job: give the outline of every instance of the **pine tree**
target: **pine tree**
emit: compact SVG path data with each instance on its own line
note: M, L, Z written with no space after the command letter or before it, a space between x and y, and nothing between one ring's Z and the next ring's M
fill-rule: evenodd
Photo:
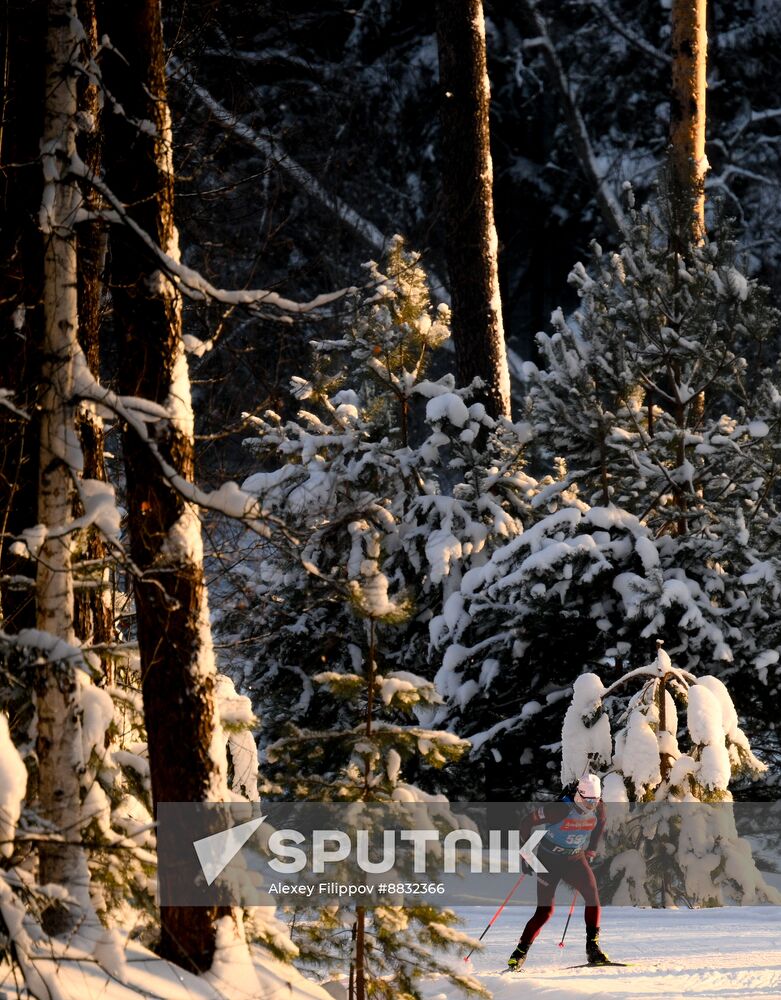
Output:
M242 627L249 636L263 636L240 666L264 722L263 741L274 742L287 722L322 731L340 724L340 703L322 694L315 698L312 678L326 667L353 674L362 662L366 644L362 614L383 620L376 633L377 658L384 676L418 662L425 673L430 621L470 566L482 563L494 546L519 530L516 512L525 508L533 481L521 471L527 427L489 417L481 403L469 403L469 389L456 390L452 376L425 377L435 352L448 336L446 309L432 310L417 259L396 243L382 274L374 264L371 272L379 287L372 300L358 308L355 322L340 341L315 342L315 373L293 381L302 406L296 419L284 422L273 412L253 421L261 436L246 442L253 453L276 468L250 476L243 488L257 494L268 514L286 525L289 543L267 544L241 568L241 581L250 602L249 614L241 611ZM224 634L241 636L235 616L226 616L220 627ZM482 452L477 442L484 434L489 446ZM264 779L276 783L272 767Z
M296 796L332 801L384 803L392 810L393 803L425 802L435 798L404 779L404 769L420 761L439 769L457 760L469 745L450 733L423 727L414 718L415 711L441 702L431 682L407 671L378 672L375 636L380 627L398 621L392 610L384 616L359 603L356 610L363 623L366 637L360 666L349 673L331 669L315 676L312 681L338 699L342 708L340 727L329 730L307 730L291 726L285 736L267 749L268 766L287 778ZM483 994L481 986L469 976L453 970L444 957L449 952L474 944L469 937L456 929L456 912L421 901L406 901L404 905L389 904L370 909L360 906L353 912L343 907L329 906L315 924L302 923L292 938L301 948L303 963L329 968L349 967L357 996L420 998L420 980L432 973L441 974L468 993ZM339 929L351 928L351 934L339 934Z
M150 460L148 444L132 427L124 427L123 441L131 556L140 572L133 575L153 803L177 801L222 801L227 794L225 751L216 737L220 727L215 700L216 673L203 568L201 526L196 509L175 490L156 462ZM160 4L154 0L146 0L136 5L100 4L100 25L122 47L110 50L102 77L117 106L106 118L105 182L127 210L128 216L165 253L178 260L178 234L174 219L174 168ZM162 406L166 415L155 429L155 443L164 459L187 482L194 477L194 425L189 374L182 333L182 295L129 225L115 226L111 233L111 278L115 325L123 346L123 363L119 372L120 389L126 396L139 396ZM169 907L162 907L160 953L197 971L209 968L216 945L218 921L231 912L225 907Z
M625 657L631 648L626 638L641 626L633 591L652 590L657 556L650 534L637 518L617 508L588 507L565 477L540 481L536 491L536 519L528 518L523 533L495 551L485 565L471 570L445 604L442 615L432 623L432 636L442 662L435 681L448 702L441 713L449 727L472 742L470 790L474 797L500 799L543 797L558 792L556 777L558 745L550 736L560 728L564 702L572 683L585 666L606 656Z
M693 670L702 657L713 656L726 676L740 675L735 693L742 710L754 714L760 675L773 693L778 679L757 673L756 661L772 650L768 618L763 606L774 570L779 529L778 496L774 469L779 445L779 391L781 374L773 348L780 320L764 289L738 269L735 246L727 240L691 247L685 257L668 249L668 226L648 212L632 213L633 231L621 253L607 256L596 247L593 270L576 267L571 277L582 303L570 323L559 312L553 318L555 333L539 336L548 369L529 368L528 412L537 430L538 455L562 454L580 491L589 502L618 506L638 518L650 531L663 578L660 585L650 578L634 596L647 637L672 625L675 650ZM678 622L666 609L680 607ZM652 608L653 592L659 593L659 606Z
M267 513L286 525L289 542L261 548L255 584L250 563L245 568L245 586L256 594L247 629L266 637L242 669L263 723L265 788L271 794L341 801L425 802L425 788L442 782L437 773L458 761L468 744L433 725L443 700L429 679L407 669L409 663L425 662L429 621L469 567L481 563L496 544L519 530L515 512L525 508L532 482L521 470L527 427L491 418L481 403L469 403L469 389L456 390L452 376L426 377L432 354L448 336L446 310L432 311L418 259L395 242L383 271L370 265L377 292L357 310L355 321L340 340L315 343L315 373L293 381L302 406L296 418L286 422L270 412L254 422L261 435L248 445L255 454L278 467L251 476L243 487L257 495ZM429 951L464 943L451 912L417 905L358 912L355 917L356 963L355 984L366 978L369 992L417 995L415 981L422 970L439 968ZM324 924L296 920L296 938L306 956L343 963L346 955L324 941ZM323 916L328 927L354 922L346 911L328 910ZM477 449L478 436L490 442L487 456ZM221 627L229 631L234 623L227 617Z
M537 502L534 528L492 555L488 566L469 575L444 607L447 624L435 639L444 656L440 685L447 689L458 733L480 741L486 762L512 751L507 788L510 794L549 784L544 775L554 762L541 732L561 715L557 700L591 662L637 667L650 655L653 636L662 635L683 667L697 672L703 662L715 662L717 675L728 682L753 734L776 726L765 706L778 689L777 632L770 606L777 593L779 518L775 465L780 439L781 374L773 351L779 318L764 289L740 272L732 243L708 241L682 255L670 250L670 218L631 210L631 233L620 253L606 254L596 245L591 269L577 264L570 277L582 303L572 318L555 312L552 333L538 336L545 367L526 363L527 415L533 434L528 450L534 466L554 469L547 510ZM481 691L465 708L455 701L468 683ZM527 738L527 747L512 746L510 734Z

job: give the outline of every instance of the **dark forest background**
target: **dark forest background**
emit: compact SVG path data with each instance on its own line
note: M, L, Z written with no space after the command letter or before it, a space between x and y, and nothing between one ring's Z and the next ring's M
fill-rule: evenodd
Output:
M339 215L338 199L387 237L400 232L434 275L445 275L439 167L440 139L434 4L397 0L237 3L169 3L166 12L167 42L183 82L170 86L178 163L177 218L191 263L224 284L273 287L299 297L364 281L361 263L380 254ZM521 2L489 2L485 5L488 65L492 91L491 132L500 278L508 346L521 359L535 359L535 334L549 324L552 309L576 302L566 278L575 261L585 258L592 238L611 249L619 240L604 221L536 33ZM734 228L749 270L776 291L781 287L780 203L781 114L773 84L781 68L781 9L759 0L709 3L707 138L709 219ZM595 154L596 168L617 195L628 180L641 203L652 197L669 139L669 2L636 4L627 0L559 0L539 4ZM219 446L244 411L286 406L288 377L305 362L308 341L328 320L281 323L235 313L226 317L200 309L191 318L208 337L219 327L223 350L206 356L199 369L202 468L245 459L239 448ZM191 88L195 80L225 112L221 117ZM321 189L314 195L299 178L301 168ZM237 135L236 121L258 140Z

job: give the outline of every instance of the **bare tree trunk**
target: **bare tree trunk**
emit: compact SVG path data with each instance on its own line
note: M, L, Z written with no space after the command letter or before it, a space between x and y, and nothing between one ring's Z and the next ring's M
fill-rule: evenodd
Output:
M144 444L128 429L123 437L132 554L143 575L134 584L153 801L220 801L226 796L226 753L216 738L219 726L214 697L215 671L203 574L200 524L196 513L165 481ZM129 213L169 255L179 255L173 214L174 179L160 9L157 0L102 1L99 30L108 33L123 58L113 53L106 57L104 72L109 89L126 113L107 115L105 157L107 182L128 207ZM180 296L139 241L128 230L116 226L111 235L111 280L115 327L121 339L123 358L120 381L122 393L141 396L165 406L170 418L154 427L156 442L165 459L182 475L192 479L194 469L193 420L187 362L183 347ZM230 911L224 907L162 907L160 954L194 969L208 969L214 953L217 919ZM139 120L153 123L155 133L137 128Z
M107 246L106 225L101 219L80 223L78 245L78 284L79 342L91 371L96 378L100 378L100 359L99 340L104 271ZM107 564L108 548L98 528L89 527L83 547L83 558L91 567L85 572L75 567L79 584L75 596L75 631L80 639L99 644L108 644L114 639L113 612L109 591L110 571ZM84 120L93 122L91 129L81 131L79 138L79 153L89 172L97 175L101 166L102 143L100 94L96 85L86 81L79 81L79 105ZM84 478L106 482L103 422L92 407L82 406L77 415L77 425L84 461ZM92 51L97 50L98 40L95 0L77 0L79 18ZM83 195L87 208L98 210L100 198L88 185ZM105 682L112 683L111 657L101 652Z
M668 673L664 673L656 683L656 703L659 721L658 726L658 733L667 732L667 719L666 714ZM662 751L659 756L660 772L662 781L666 781L669 776L673 761L669 753ZM661 906L666 907L671 902L668 887L666 871L662 875L661 898ZM662 642L657 639L657 651L661 648Z
M74 605L72 567L72 534L64 530L73 515L73 472L81 463L73 419L72 403L74 362L78 331L76 214L80 193L68 170L76 148L77 80L71 64L78 45L74 32L75 6L72 0L50 0L47 51L45 113L42 149L45 184L40 220L44 236L44 394L41 407L38 520L49 532L39 552L36 592L38 628L70 644L74 639ZM81 724L75 664L67 657L41 666L36 682L39 791L42 813L70 843L43 845L40 854L41 881L72 885L86 894L87 880L86 860L78 842L80 831L80 776L82 772ZM58 918L50 921L50 930L61 930L68 926L73 916L60 907Z
M701 243L705 236L705 176L708 166L705 150L706 108L707 16L707 0L673 0L671 11L672 82L670 124L670 163L672 226L672 249L679 254ZM685 459L684 435L686 430L696 430L701 423L705 410L705 393L699 391L678 417L680 432L679 462ZM687 532L686 518L680 518L677 528L678 535ZM689 506L685 492L681 490L680 504L684 510Z
M355 1000L366 1000L365 953L365 908L359 905L356 909L356 921L354 927L354 950L350 970L351 979L354 971ZM370 619L367 626L368 636L368 647L366 681L366 693L367 699L364 723L364 731L367 741L371 742L373 726L374 696L375 677L377 672L376 655L376 620ZM370 797L372 771L371 758L367 754L364 764L364 786L362 796L364 801L368 801Z
M657 683L657 688L656 692L657 700L657 708L659 716L659 723L658 727L660 732L667 731L666 708L667 684L669 675L665 673ZM663 750L660 754L660 772L663 781L667 781L673 762L669 753Z
M676 210L676 235L682 246L695 245L703 239L705 231L704 207L705 203L704 186L708 166L705 154L707 38L706 27L706 0L673 0L671 13L672 79L671 108L671 169L673 188L673 201L679 206Z
M365 908L359 905L356 910L355 966L355 996L356 1000L366 1000L365 973L364 961L365 957Z
M357 921L351 926L351 950L348 980L348 1000L355 1000L355 965L357 929Z
M485 30L482 0L437 0L437 30L442 101L442 147L440 151L447 239L447 258L452 304L452 325L458 380L463 386L480 376L485 386L476 395L492 416L511 415L510 384L506 354L498 276L498 246L493 210L493 183L489 125L490 92L486 65Z

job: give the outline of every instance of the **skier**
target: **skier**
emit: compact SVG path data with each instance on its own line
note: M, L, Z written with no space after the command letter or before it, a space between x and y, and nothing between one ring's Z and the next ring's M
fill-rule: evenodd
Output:
M601 797L601 782L597 775L585 774L578 783L574 796L565 795L562 800L539 806L521 823L521 839L525 844L534 826L547 825L546 835L540 842L536 855L548 871L537 875L537 909L527 924L517 946L507 961L510 969L519 969L524 963L531 945L553 912L556 886L562 879L580 894L585 902L586 952L588 965L610 964L610 959L599 946L600 904L595 878L590 866L604 829L605 813Z

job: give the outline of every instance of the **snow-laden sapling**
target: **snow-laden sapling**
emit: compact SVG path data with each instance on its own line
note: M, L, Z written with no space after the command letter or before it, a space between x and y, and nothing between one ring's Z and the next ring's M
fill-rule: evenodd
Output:
M432 308L418 259L396 241L382 272L375 263L369 269L378 287L369 302L359 302L354 320L339 340L315 342L313 372L292 382L301 406L295 418L286 421L272 411L252 421L258 435L245 443L265 467L243 484L269 513L287 526L288 544L264 544L256 559L249 558L238 570L249 608L222 621L221 629L252 640L242 647L235 665L255 693L256 707L264 722L263 743L276 742L290 723L315 730L344 729L354 724L338 701L322 688L315 695L314 677L326 669L352 675L365 662L367 650L366 620L376 620L374 641L381 674L407 669L427 673L429 622L469 568L483 563L495 546L516 534L534 481L523 473L523 451L528 429L503 418L494 421L449 374L434 378L430 363L449 335L447 308ZM268 767L264 776L270 791L296 794L297 768ZM487 439L485 450L477 448L478 437Z
M432 309L418 260L395 241L383 274L374 263L369 269L378 287L370 301L359 304L353 323L340 339L314 343L314 371L292 382L301 409L287 422L271 411L253 421L259 436L246 443L267 469L251 476L243 485L287 530L287 542L265 544L256 565L245 566L243 582L251 601L250 628L263 637L243 666L262 718L266 793L298 798L395 803L426 801L429 794L412 781L428 778L464 753L466 742L426 723L442 698L424 675L428 618L471 560L479 560L491 539L513 531L508 499L486 482L489 474L502 479L499 467L486 471L475 441L483 434L494 434L508 481L522 454L523 429L488 417L482 404L469 404L469 389L456 389L453 376L429 377L430 358L448 337L446 308ZM454 928L455 914L423 905L388 906L372 911L328 910L325 923L353 928L375 995L415 995L419 975L444 968L434 953L463 945L466 938ZM350 935L323 938L324 925L296 919L296 938L303 960L345 966L350 962ZM446 973L467 990L479 989L472 979Z
M654 662L631 670L606 687L595 673L582 674L576 681L562 732L562 783L569 784L588 766L604 769L603 787L609 815L607 840L613 903L668 906L682 901L691 906L781 902L781 895L763 879L756 866L749 841L738 833L730 785L742 777L757 778L767 767L753 754L726 686L713 675L697 676L674 665L660 644Z

